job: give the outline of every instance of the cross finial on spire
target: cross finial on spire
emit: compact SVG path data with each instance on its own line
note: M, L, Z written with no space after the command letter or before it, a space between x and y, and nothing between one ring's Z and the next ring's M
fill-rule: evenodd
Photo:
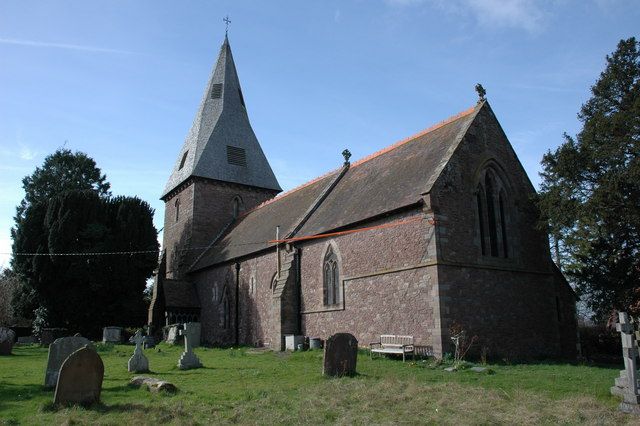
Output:
M225 33L225 37L228 33L229 24L231 23L231 21L228 15L223 19L223 23L224 21L226 25Z

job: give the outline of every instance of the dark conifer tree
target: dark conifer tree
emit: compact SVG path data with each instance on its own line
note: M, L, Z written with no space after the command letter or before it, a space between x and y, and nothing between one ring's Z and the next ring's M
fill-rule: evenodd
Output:
M543 158L542 182L539 206L549 221L552 238L557 242L556 251L563 268L598 320L604 319L614 310L629 310L640 315L640 44L633 38L620 41L615 52L606 58L607 66L591 90L592 96L582 107L578 116L584 126L575 138L565 134L565 142L554 152L548 152Z

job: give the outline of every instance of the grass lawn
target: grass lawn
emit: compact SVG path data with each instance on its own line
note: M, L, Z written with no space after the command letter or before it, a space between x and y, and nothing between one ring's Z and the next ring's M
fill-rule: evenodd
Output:
M250 348L230 349L197 348L196 353L206 368L181 372L176 366L182 348L161 344L158 348L144 351L150 362L151 376L170 381L180 389L175 395L154 394L127 386L132 374L127 372L127 361L133 351L133 346L98 346L105 368L101 404L87 409L76 407L56 410L52 406L53 392L42 390L48 349L35 346L14 347L14 355L0 358L0 424L151 424L164 423L187 424L236 423L249 424L298 423L383 424L402 423L509 424L554 423L577 424L613 424L638 423L640 419L621 414L615 410L619 401L608 393L620 369L558 364L489 365L494 374L476 373L466 370L451 373L443 371L442 367L429 368L426 362L413 363L381 358L370 360L365 351L358 356L358 376L350 378L328 379L321 376L322 351L287 353L254 353Z

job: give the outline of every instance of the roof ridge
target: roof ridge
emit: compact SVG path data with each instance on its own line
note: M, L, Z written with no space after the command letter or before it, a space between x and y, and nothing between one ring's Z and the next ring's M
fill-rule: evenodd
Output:
M394 149L440 128L472 113L478 108L478 104L447 118L415 134L403 139L364 157L351 164L350 168L354 168ZM253 208L243 212L241 216L245 216L252 212L282 199L287 196L321 180L341 170L341 166L289 190L261 203Z
M353 163L350 167L356 167L373 159L381 155L416 139L440 128L455 121L472 113L477 109L477 105L474 105L473 107L458 113L415 134L401 140L397 142L362 158Z

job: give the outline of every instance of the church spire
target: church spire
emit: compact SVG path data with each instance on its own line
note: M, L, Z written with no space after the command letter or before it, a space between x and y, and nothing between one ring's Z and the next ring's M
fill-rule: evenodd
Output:
M162 196L163 199L182 183L191 177L198 177L278 191L281 189L254 133L251 126L227 35L226 34L216 64L213 69L191 128L184 143Z

